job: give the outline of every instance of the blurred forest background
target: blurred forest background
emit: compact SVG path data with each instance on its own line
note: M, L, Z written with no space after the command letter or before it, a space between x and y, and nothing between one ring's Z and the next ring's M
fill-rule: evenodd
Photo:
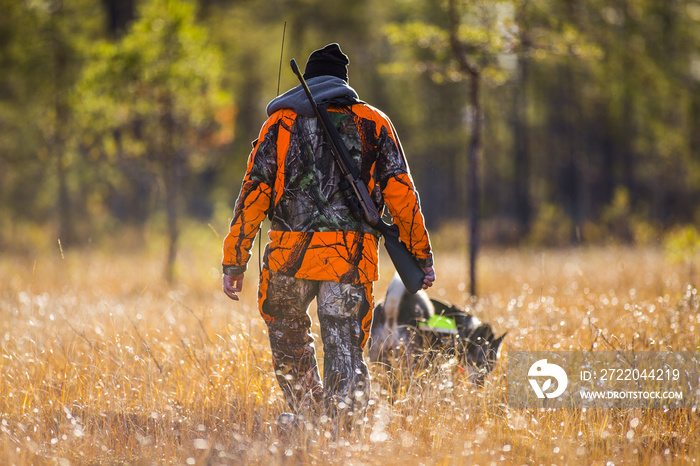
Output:
M0 251L33 251L42 246L70 248L157 230L164 235L169 262L173 261L183 227L189 224L206 225L225 235L251 145L265 119L265 106L277 93L283 25L287 21L280 93L298 84L287 63L293 56L302 65L312 50L337 41L350 58L350 82L361 98L388 113L399 131L430 229L451 228L466 233L466 219L479 220L481 244L562 246L585 243L659 243L676 231L696 242L700 215L700 0L348 0L333 2L305 0L0 0Z

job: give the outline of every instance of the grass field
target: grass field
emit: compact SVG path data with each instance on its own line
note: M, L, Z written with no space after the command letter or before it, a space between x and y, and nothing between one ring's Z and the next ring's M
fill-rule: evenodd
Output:
M256 258L252 262L240 303L231 302L220 292L219 243L216 238L181 248L177 284L170 287L161 281L162 264L159 252L109 253L88 249L61 253L58 247L37 257L0 255L0 464L494 464L661 464L694 463L700 455L700 413L694 409L652 409L526 410L509 408L507 400L506 352L516 350L576 350L695 351L699 350L700 302L686 264L671 264L658 249L585 248L553 251L483 251L479 263L479 300L468 301L465 257L436 242L438 280L430 295L463 306L492 325L497 333L509 331L499 366L479 390L448 369L402 379L397 399L392 401L382 386L383 372L371 366L374 381L367 422L350 435L333 436L329 421L287 438L278 435L275 417L286 408L273 375L265 326L256 309ZM381 280L375 285L375 298L381 299L393 272L384 258Z

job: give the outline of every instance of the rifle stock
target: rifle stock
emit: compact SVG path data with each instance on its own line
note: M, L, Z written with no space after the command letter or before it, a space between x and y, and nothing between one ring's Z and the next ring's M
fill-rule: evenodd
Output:
M384 239L384 246L390 258L406 289L411 295L422 289L425 273L408 250L405 244L399 240L398 228L394 225L389 225L381 220L375 227L382 235Z
M358 202L350 202L351 206L358 204L362 207L359 215L364 217L365 221L379 232L383 237L386 250L407 291L413 294L422 288L425 273L406 246L399 238L399 231L396 225L389 225L384 222L372 200L367 188L358 175L352 172L357 170L352 164L352 159L325 109L320 109L317 104L294 59L290 59L290 66L298 78L330 143L331 149L335 159L342 173L352 188L351 194L355 196Z

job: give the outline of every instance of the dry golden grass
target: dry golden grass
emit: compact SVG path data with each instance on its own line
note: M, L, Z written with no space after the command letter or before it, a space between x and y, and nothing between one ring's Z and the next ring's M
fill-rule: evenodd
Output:
M397 397L392 403L383 385L385 374L373 366L373 393L366 424L351 435L334 436L329 422L289 438L278 436L275 417L286 409L272 372L265 326L256 309L255 259L239 304L228 300L220 291L219 244L215 237L182 249L179 265L179 284L170 288L161 282L161 256L151 253L52 252L36 257L3 255L0 261L0 455L4 464L284 464L493 464L690 463L700 456L700 414L694 410L517 410L507 406L506 352L510 350L698 350L699 302L695 289L688 287L687 267L667 263L661 251L605 248L552 251L485 251L480 258L479 300L467 300L465 256L436 242L438 281L430 295L464 306L495 327L496 332L509 331L501 362L483 389L477 389L446 368L413 377L399 376ZM374 290L380 300L392 273L385 258L382 278Z

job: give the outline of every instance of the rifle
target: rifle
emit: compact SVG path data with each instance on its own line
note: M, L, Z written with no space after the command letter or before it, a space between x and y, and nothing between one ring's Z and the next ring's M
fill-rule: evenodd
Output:
M399 231L397 226L393 224L389 225L383 221L368 191L367 187L362 180L359 172L329 115L325 108L319 108L307 84L299 70L295 59L291 59L290 65L300 82L323 130L330 143L331 151L338 166L344 178L340 188L347 192L353 213L364 220L384 237L384 244L388 254L407 290L411 294L415 293L422 288L425 273L405 245L399 238Z

